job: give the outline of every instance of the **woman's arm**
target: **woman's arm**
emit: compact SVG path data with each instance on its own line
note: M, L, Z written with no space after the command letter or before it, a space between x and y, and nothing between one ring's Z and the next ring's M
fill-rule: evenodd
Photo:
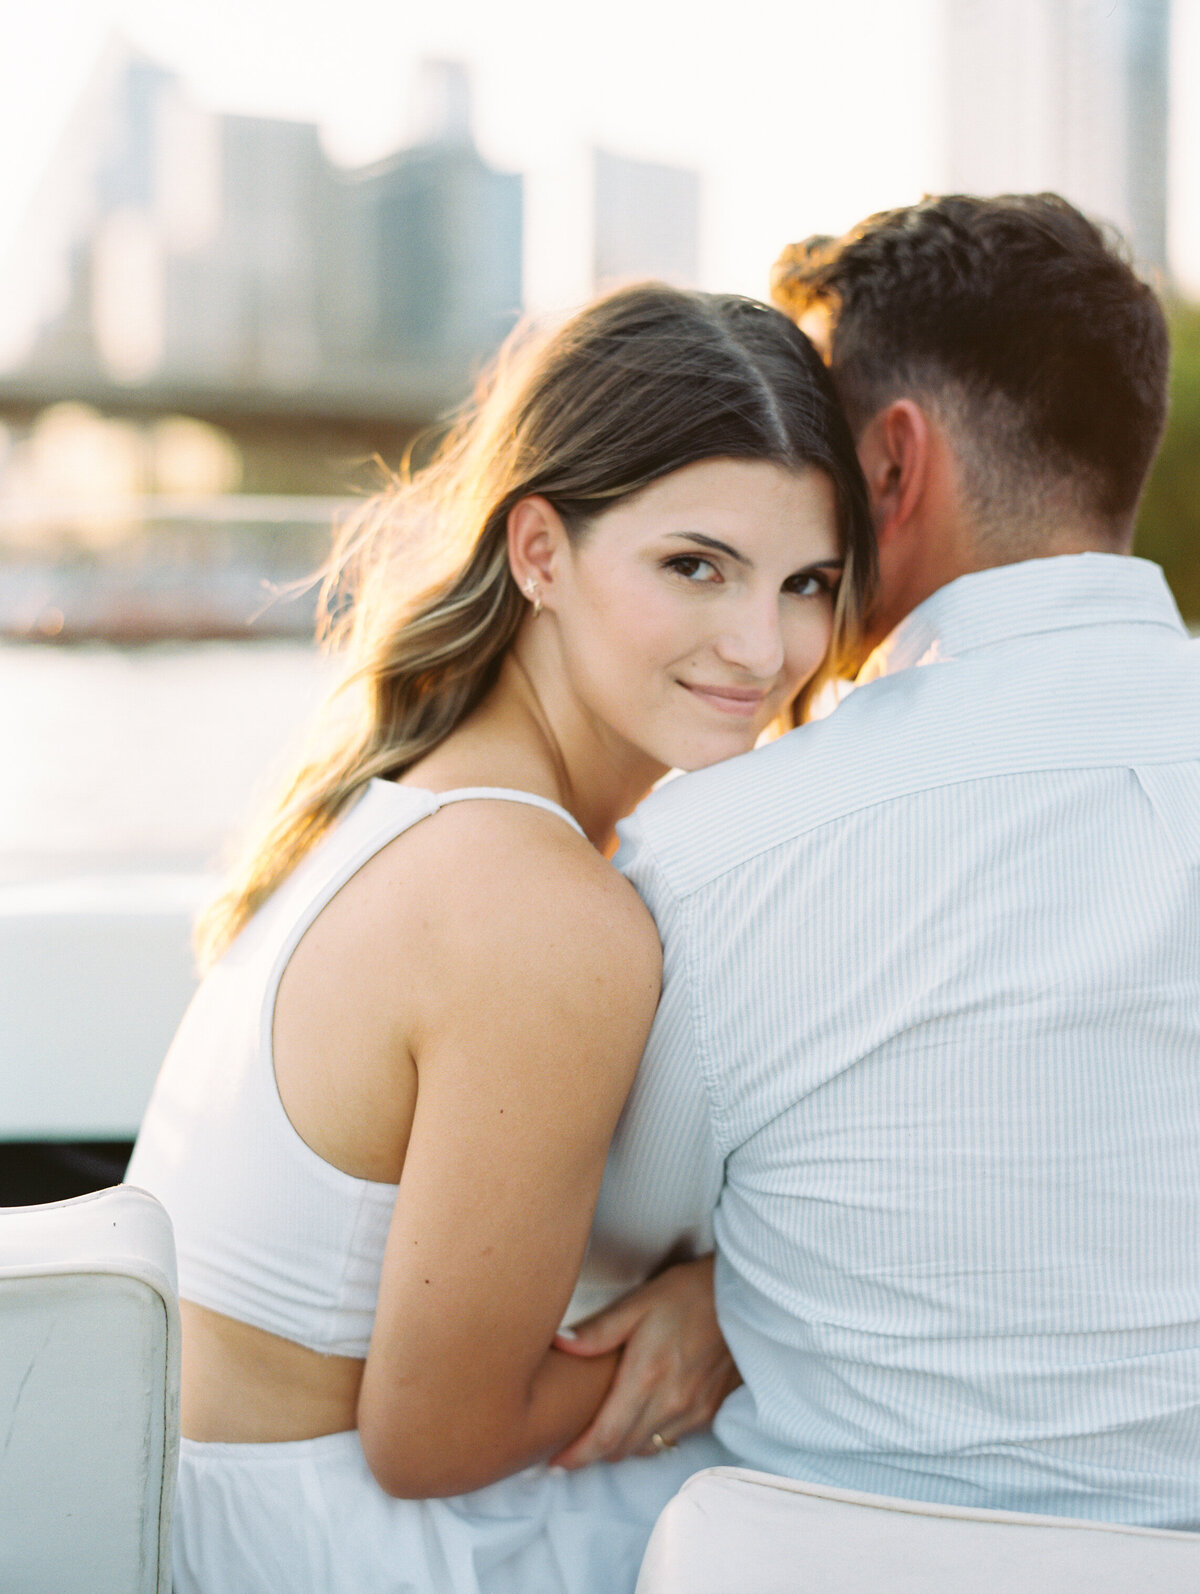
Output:
M555 1453L587 1427L613 1379L616 1353L584 1361L551 1348L583 1257L609 1141L643 1048L658 996L661 954L651 919L629 886L558 822L534 811L495 813L500 804L479 804L469 813L443 812L407 856L409 898L428 904L407 935L406 1030L418 1077L417 1105L384 1260L376 1322L357 1413L364 1452L380 1485L397 1496L463 1493Z

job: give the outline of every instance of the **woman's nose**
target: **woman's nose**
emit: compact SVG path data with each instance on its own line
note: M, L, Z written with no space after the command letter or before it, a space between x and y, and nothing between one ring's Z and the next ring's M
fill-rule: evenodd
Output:
M760 680L770 680L778 675L784 664L784 643L777 600L770 603L742 604L727 620L726 627L717 639L716 650L721 660Z

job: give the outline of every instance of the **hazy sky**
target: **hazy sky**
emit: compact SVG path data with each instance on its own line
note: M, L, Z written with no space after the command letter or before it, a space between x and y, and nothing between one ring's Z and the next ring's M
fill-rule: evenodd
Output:
M708 13L677 0L607 0L603 7L560 0L407 0L8 0L0 0L4 47L0 60L0 248L5 246L54 138L106 36L114 29L185 78L199 100L216 108L317 120L334 157L353 162L384 153L407 136L413 66L423 56L455 56L474 69L477 138L490 160L528 174L529 292L534 304L572 295L575 286L557 253L572 164L586 143L699 167L704 175L703 285L763 294L767 267L784 242L815 230L838 231L872 209L906 201L944 182L939 160L939 15L943 5L963 0L736 0ZM1200 294L1200 0L1174 0L1173 259L1183 282Z

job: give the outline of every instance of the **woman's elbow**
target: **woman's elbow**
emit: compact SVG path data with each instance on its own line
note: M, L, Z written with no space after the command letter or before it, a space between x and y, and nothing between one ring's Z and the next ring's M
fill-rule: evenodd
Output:
M469 1493L497 1479L503 1472L448 1463L443 1458L431 1458L407 1452L402 1455L368 1450L364 1445L364 1454L375 1481L385 1493L395 1498L406 1499L444 1498Z
M414 1499L450 1497L471 1492L501 1478L514 1469L511 1459L477 1433L469 1434L463 1421L449 1418L438 1424L392 1422L359 1412L359 1435L365 1460L380 1489L392 1497Z

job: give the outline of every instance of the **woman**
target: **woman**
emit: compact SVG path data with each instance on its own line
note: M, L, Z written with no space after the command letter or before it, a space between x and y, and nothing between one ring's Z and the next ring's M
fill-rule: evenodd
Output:
M745 300L689 294L650 284L596 302L543 342L509 347L490 390L431 465L350 531L326 598L342 619L360 710L298 774L247 868L202 926L213 962L167 1058L128 1176L161 1196L176 1225L184 1328L183 1435L174 1565L176 1594L425 1590L448 1594L606 1594L630 1584L654 1515L690 1472L721 1457L708 1434L631 1459L565 1474L543 1465L587 1427L613 1380L617 1356L570 1358L551 1344L580 1271L608 1144L656 1008L661 952L647 911L606 862L616 823L669 767L696 768L747 751L815 675L859 612L873 557L852 442L812 348L782 315Z

